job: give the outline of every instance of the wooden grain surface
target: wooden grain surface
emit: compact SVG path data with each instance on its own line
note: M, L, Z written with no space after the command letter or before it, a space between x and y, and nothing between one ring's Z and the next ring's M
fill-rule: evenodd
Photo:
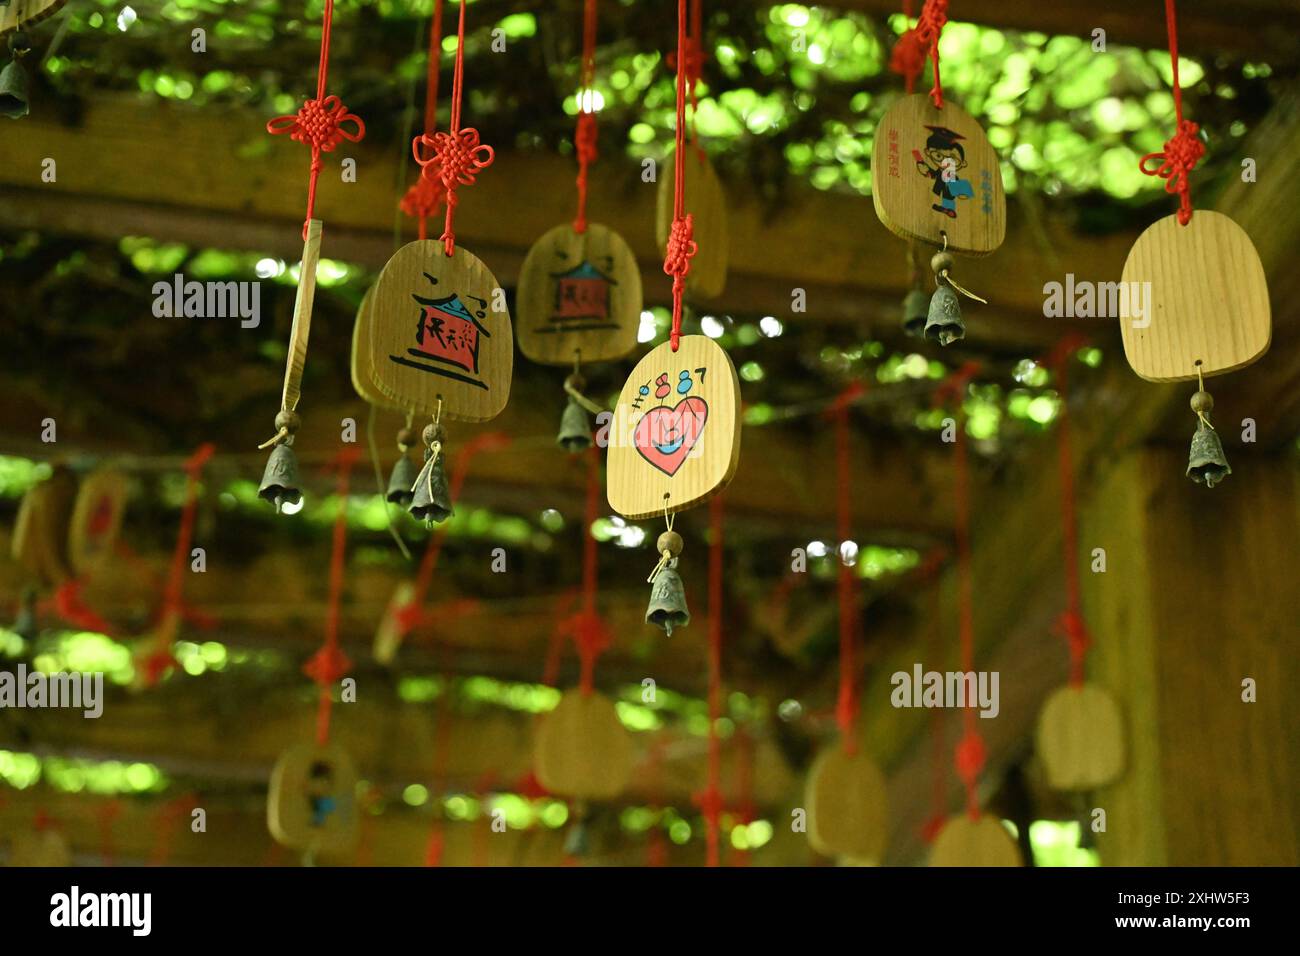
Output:
M728 354L705 335L683 336L676 354L666 341L641 359L622 389L610 424L607 466L607 497L612 508L627 519L639 520L681 511L710 498L729 483L738 466L740 447L740 396L737 376Z
M872 154L872 187L875 210L883 225L902 238L942 246L945 232L950 251L973 256L988 255L1002 244L1006 230L1006 202L998 157L978 123L965 111L948 101L938 110L926 95L914 94L900 98L885 113L877 127ZM952 162L945 177L945 159Z
M1018 845L1009 832L996 817L985 814L974 820L964 811L949 818L937 836L931 848L930 865L938 867L1015 867L1024 865Z
M547 790L565 796L587 799L609 799L618 795L629 782L635 756L633 739L619 718L613 702L597 690L586 696L577 688L564 692L558 706L538 719L534 747L534 763L538 779Z
M711 299L722 294L726 284L730 245L726 197L719 179L706 155L691 147L685 159L685 211L693 217L693 237L699 249L691 261L691 270L686 279L686 291L692 298ZM673 219L675 179L675 159L670 155L662 162L656 197L656 240L661 251L665 251Z
M530 249L521 268L516 295L516 324L520 351L532 361L544 364L573 366L576 357L587 363L624 358L636 345L643 299L640 272L635 258L626 242L613 229L591 222L584 233L577 233L568 222L550 229Z
M1118 707L1109 693L1097 685L1085 684L1080 687L1067 686L1057 689L1047 700L1040 713L1036 737L1037 749L1050 787L1067 792L1089 791L1112 782L1120 775L1124 767L1125 747L1124 727Z
M370 312L370 366L375 387L397 408L436 409L441 399L443 418L472 422L486 421L496 416L508 401L513 369L513 340L511 320L495 277L481 261L461 247L449 258L438 240L416 240L398 250L384 268L375 287Z
M1126 359L1141 378L1158 382L1196 380L1198 363L1203 376L1217 375L1252 364L1268 350L1271 340L1271 310L1264 270L1250 237L1229 217L1212 210L1196 210L1187 226L1179 225L1175 214L1161 219L1141 234L1128 255L1121 278L1127 289L1135 289L1134 283L1150 283L1149 312L1142 318L1119 317Z
M888 833L888 805L886 781L882 772L868 754L862 751L850 755L837 740L821 752L812 765L807 778L805 796L809 840L815 849L824 855L848 857L858 862L879 863L884 857Z

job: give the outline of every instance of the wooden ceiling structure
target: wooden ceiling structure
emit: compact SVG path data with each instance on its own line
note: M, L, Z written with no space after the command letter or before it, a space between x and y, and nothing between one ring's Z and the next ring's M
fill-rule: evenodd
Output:
M1295 862L1300 726L1274 699L1247 721L1260 746L1243 754L1226 738L1205 757L1264 788L1264 804L1247 804L1184 767L1205 751L1170 726L1221 713L1168 684L1196 669L1182 655L1284 688L1300 688L1295 657L1276 647L1300 618L1294 586L1300 491L1291 460L1300 421L1300 275L1290 264L1300 227L1288 210L1300 172L1299 10L1282 0L1233 5L1183 0L1179 34L1186 55L1249 55L1275 64L1278 79L1270 115L1234 151L1257 160L1259 180L1197 193L1203 203L1233 216L1257 243L1275 306L1272 350L1252 369L1214 383L1222 414L1256 420L1258 442L1231 449L1235 476L1208 501L1182 485L1178 458L1189 431L1186 389L1142 383L1121 363L1118 330L1103 320L1045 320L1041 289L1071 271L1078 280L1116 281L1139 228L1084 236L1066 215L1012 200L1006 244L977 268L995 306L971 314L969 338L944 354L902 338L896 311L907 281L899 242L878 223L869 198L803 189L779 211L737 189L730 195L731 269L719 313L781 318L787 334L765 345L764 361L799 342L879 341L955 363L972 358L993 367L1044 354L1071 331L1103 349L1108 360L1075 391L1072 408L1084 540L1108 548L1112 571L1084 582L1099 671L1119 694L1134 727L1134 766L1112 804L1147 820L1102 838L1106 862ZM58 351L76 337L76 297L9 279L0 260L0 312L24 337L6 361L0 452L49 460L38 422L56 417L61 457L136 462L144 491L128 520L128 540L156 575L166 564L176 512L156 501L156 479L202 439L218 443L196 539L209 549L210 571L187 579L187 599L217 615L216 629L192 637L304 661L319 642L330 541L324 526L288 528L219 503L221 481L257 477L281 368L276 359L222 351L231 330L204 332L212 352L168 364L181 332L156 327L136 289L118 290L128 313L100 356ZM49 111L6 128L0 155L0 235L40 234L97 259L126 235L296 259L304 161L299 149L253 150L267 118L252 111L186 110L115 92L89 98L74 124ZM787 574L791 549L834 535L833 436L814 412L789 423L745 428L740 470L726 497L728 566L738 568L726 598L726 685L768 702L768 717L725 745L724 792L736 803L742 762L752 763L753 802L775 832L754 863L819 862L788 824L812 747L831 732L835 682L829 583L810 582L783 615L770 598ZM264 831L264 783L277 753L310 732L310 691L295 665L262 680L237 669L117 697L99 722L50 711L0 718L0 750L154 763L178 783L164 796L120 801L112 827L118 860L155 858L164 802L193 791L220 841L177 830L168 840L173 863L295 863ZM889 706L889 673L954 656L956 608L951 452L934 434L896 426L890 407L929 399L908 384L875 386L855 423L853 528L863 542L912 547L935 561L865 588L862 737L888 773L893 817L888 863L922 862L934 771L931 715ZM538 682L554 637L557 596L578 580L584 470L552 445L559 381L517 357L513 398L498 421L457 430L453 442L499 431L512 443L474 459L465 504L528 517L555 507L569 520L547 550L512 549L510 574L488 573L490 540L451 538L432 600L442 611L403 647L398 673L479 675ZM1076 812L1036 782L1031 728L1045 695L1065 680L1067 656L1052 627L1064 604L1054 440L1008 441L974 473L977 654L981 667L1002 672L1002 713L987 725L986 797L1016 822ZM335 723L376 794L359 863L421 864L431 817L401 804L402 788L432 779L448 793L511 789L530 769L530 715L501 709L459 710L402 702L395 673L370 661L373 628L398 581L411 576L383 532L353 531L342 639L363 692ZM573 164L550 153L504 150L459 206L460 238L512 288L530 242L572 212L568 185ZM647 550L601 546L601 602L617 637L597 669L602 687L637 685L644 677L698 698L706 689L702 586L693 587L697 625L667 640L642 624ZM337 422L368 416L346 378L351 302L320 289L298 446L311 497L329 491L321 470L337 446ZM328 257L377 270L393 249L393 183L402 180L393 143L366 142L356 149L359 178L322 198ZM1080 34L1102 26L1112 43L1162 47L1163 20L1156 9L966 0L959 16L1003 29ZM653 237L654 188L615 157L593 167L590 208L628 240L641 266L648 304L665 305L670 290ZM705 741L676 727L639 735L642 762L621 806L673 805L688 815L704 780ZM41 789L0 791L0 833L15 832L43 808L61 823L81 860L103 854L102 799ZM563 834L542 830L491 835L482 821L446 825L446 862L504 864L556 861ZM87 600L123 628L144 628L157 593L157 578L123 567L87 583ZM1197 609L1194 582L1213 588L1232 651L1203 637L1176 651L1170 631ZM615 805L596 839L593 862L640 863L646 850L614 825ZM1252 570L1184 569L1186 549L1218 545ZM688 582L705 580L704 518L686 514ZM284 339L291 298L270 292L261 334ZM23 580L7 557L0 558L0 606L16 603ZM883 17L898 5L880 0L840 0L829 5ZM1190 835L1192 813L1220 814L1223 833ZM1260 588L1273 582L1277 606L1251 624ZM781 654L782 628L807 632L803 652ZM672 850L671 863L699 863L697 840ZM782 700L799 700L803 716L787 722L772 713ZM381 412L373 425L382 448L399 423ZM42 160L58 156L58 183L41 182ZM946 713L938 726L950 749L959 717ZM790 314L793 288L807 290L807 313ZM770 360L782 374L800 375L798 359ZM566 653L559 683L572 684L577 667ZM1279 27L1258 31L1240 5ZM141 175L165 156L167 176ZM595 382L613 392L623 369Z

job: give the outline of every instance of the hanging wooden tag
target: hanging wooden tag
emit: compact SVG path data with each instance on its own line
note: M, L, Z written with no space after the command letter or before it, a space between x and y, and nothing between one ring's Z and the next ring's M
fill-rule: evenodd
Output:
M824 750L813 763L807 779L805 799L809 840L815 850L824 855L850 857L857 862L881 863L887 845L888 809L886 780L876 763L865 753L848 754L838 741Z
M1121 303L1128 302L1119 321L1126 358L1136 374L1149 381L1166 382L1198 379L1198 370L1205 378L1252 364L1268 350L1271 340L1271 316L1269 296L1262 263L1248 235L1228 216L1209 210L1196 210L1187 226L1178 225L1176 214L1163 218L1144 231L1130 250L1122 272Z
M740 447L740 397L737 374L726 352L705 335L682 336L676 353L666 341L641 359L622 389L608 430L607 493L611 507L627 519L639 520L684 510L711 497L728 484L737 469Z
M1079 687L1067 686L1057 689L1048 699L1040 713L1037 729L1037 751L1043 764L1049 787L1061 791L1088 791L1112 782L1123 771L1125 747L1122 722L1118 706L1106 691L1094 685L1086 684Z
M92 472L81 481L73 507L69 530L68 551L73 572L78 576L87 575L102 565L113 553L122 522L129 486L126 476L115 469L101 468Z
M591 799L610 799L621 793L630 779L634 760L634 744L630 734L620 720L613 702L596 690L585 696L578 688L565 691L557 707L540 717L537 724L534 748L534 765L538 779L549 792L569 797Z
M67 551L72 507L77 491L76 479L65 466L56 466L49 478L31 487L21 499L15 521L11 545L13 558L31 573L48 585L58 585L71 576Z
M1004 242L1006 222L1006 202L998 157L979 124L965 111L949 102L936 109L928 95L916 94L901 97L886 112L877 126L872 154L872 186L874 207L882 223L898 236L942 246L946 233L949 251L974 256L989 255Z
M378 627L373 641L372 652L375 660L385 666L390 666L394 661L405 634L405 629L401 622L401 615L412 602L415 595L415 585L409 581L402 581L394 591Z
M967 812L963 811L949 818L932 844L929 865L937 867L1016 867L1024 865L1018 844L1000 820L984 813L974 821Z
M543 364L573 366L576 357L585 362L611 361L624 357L635 347L643 302L640 272L632 251L618 234L601 224L589 223L584 233L577 233L569 223L548 230L529 250L520 274L516 302L518 337L521 352L531 360Z
M693 218L693 238L699 248L686 278L686 291L692 298L711 299L721 295L725 287L729 253L729 237L725 193L712 165L702 150L689 146L685 160L685 209ZM673 220L675 180L675 161L671 154L662 164L658 185L656 209L656 239L661 251L666 250Z
M347 852L355 845L358 835L358 822L355 795L357 776L352 760L340 746L331 743L327 745L301 744L289 748L281 755L272 772L268 800L268 828L277 842L293 849L314 853L334 854Z
M452 257L447 257L440 241L418 240L403 246L386 264L375 287L371 305L369 361L375 387L391 403L403 409L436 409L441 398L443 418L477 423L495 417L507 403L513 366L513 338L510 316L505 307L504 292L484 263L459 246Z

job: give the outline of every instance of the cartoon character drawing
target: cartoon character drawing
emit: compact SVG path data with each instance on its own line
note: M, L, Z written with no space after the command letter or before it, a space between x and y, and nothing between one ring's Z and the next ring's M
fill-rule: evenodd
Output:
M390 354L391 361L487 389L487 385L478 378L480 337L491 337L480 321L485 315L486 301L479 299L480 309L472 313L454 291L450 296L434 299L412 294L412 298L421 306L414 337L416 347L407 349L408 358ZM436 279L426 273L425 277L436 284ZM451 366L469 374L453 371L446 366Z
M311 825L315 827L323 827L336 809L336 800L332 794L333 784L333 773L331 767L325 761L316 761L311 765L305 789L306 794L311 810Z
M575 268L550 275L555 283L555 295L548 327L538 330L542 332L565 332L607 329L616 329L618 324L609 320L610 286L617 284L588 261L583 261Z
M972 198L975 192L969 180L955 177L956 172L966 167L965 150L961 143L964 137L946 127L925 125L931 134L927 137L924 153L914 149L912 155L919 172L933 181L932 192L940 200L932 205L932 209L954 219L957 217L956 200L960 198Z

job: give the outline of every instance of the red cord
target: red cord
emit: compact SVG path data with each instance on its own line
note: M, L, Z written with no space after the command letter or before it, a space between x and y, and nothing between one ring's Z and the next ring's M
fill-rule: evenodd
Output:
M926 54L926 48L914 27L910 26L899 38L891 53L890 70L904 76L906 93L910 94L914 93L914 83L923 67ZM909 23L913 15L913 0L904 0L903 15Z
M288 133L291 139L310 146L312 158L309 176L306 220L303 225L303 239L307 236L309 222L313 218L318 179L323 166L322 153L333 151L341 141L358 142L365 136L364 121L348 111L337 95L326 95L333 8L333 0L325 0L324 6L316 96L304 101L297 113L277 117L267 122L267 131L273 135ZM348 130L344 125L350 122L356 125L353 130Z
M1198 124L1183 119L1177 43L1175 0L1165 0L1166 15L1172 70L1172 82L1176 121L1176 134L1165 143L1163 151L1145 155L1139 162L1139 167L1144 174L1167 179L1165 191L1179 196L1178 222L1185 226L1190 222L1193 212L1191 200L1189 175L1204 154L1206 148L1200 138Z
M594 111L594 89L596 34L597 21L596 0L584 0L583 45L579 100L579 111L575 133L575 148L579 165L579 171L576 182L578 196L574 227L575 233L585 233L588 224L586 214L589 166L597 157L597 145L598 139L596 117Z
M445 199L445 189L436 171L436 157L429 157L416 180L408 189L398 206L405 215L417 219L419 240L427 239L427 219L434 215ZM444 0L435 0L430 26L427 60L426 93L423 135L417 142L431 142L437 123L437 106L441 57L442 20Z
M959 578L959 632L962 670L967 673L974 673L973 573L971 563L970 530L970 488L965 413L959 403L956 421L956 437L954 453L956 512L956 537ZM978 818L980 811L977 789L978 778L985 764L985 747L976 727L976 709L968 700L963 712L964 733L956 748L956 767L967 793L967 806L972 819Z
M916 25L905 32L898 40L891 54L890 69L904 77L907 92L912 94L915 81L923 67L926 54L930 56L933 66L933 85L929 94L936 108L942 108L943 104L938 45L942 30L947 21L948 0L925 0ZM906 0L903 14L910 18L912 5L910 0Z
M839 685L836 709L836 718L845 752L852 754L857 751L857 729L858 699L855 646L859 633L856 569L844 560L843 546L850 539L852 522L849 411L851 404L866 390L862 381L855 381L842 391L832 404L831 411L835 421L836 468L837 558L839 562L837 582L839 633Z
M686 214L684 192L685 124L688 48L686 10L686 0L678 0L678 30L676 64L676 104L674 206L674 216L668 239L663 269L666 274L673 277L673 312L670 339L672 352L678 351L681 336L682 302L686 277L690 271L690 259L697 253L697 244L693 239L693 216Z
M600 473L600 450L594 446L589 450L584 518L584 554L582 604L579 611L560 621L557 630L573 638L581 666L580 691L586 697L594 690L594 667L599 656L612 642L612 633L597 609L596 602L598 579L597 543L591 529L598 516L602 485Z

